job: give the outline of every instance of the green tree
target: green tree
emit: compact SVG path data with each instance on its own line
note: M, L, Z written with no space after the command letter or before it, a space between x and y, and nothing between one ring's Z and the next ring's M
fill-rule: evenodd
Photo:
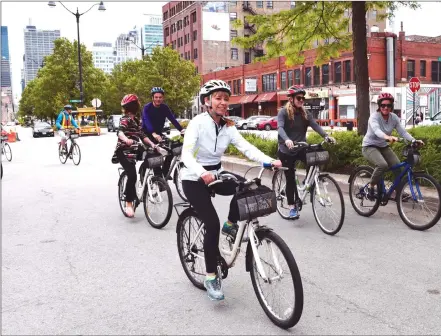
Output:
M129 61L115 66L109 78L110 85L106 88L104 104L107 110L120 111L120 102L123 96L128 93L135 93L140 99L143 104L151 101L150 91L152 87L159 86L165 90L165 101L178 116L186 109L191 108L192 98L198 91L200 85L201 77L196 73L194 64L190 61L180 58L178 52L168 47L155 47L151 55L145 56L143 60L139 60Z
M61 38L54 41L54 52L45 58L45 66L39 70L36 78L27 85L23 94L24 101L20 101L20 109L23 113L32 110L35 116L41 118L54 118L69 100L79 98L79 79L78 64L77 41L71 42L65 38ZM94 98L100 98L108 84L108 80L103 71L94 67L91 52L87 51L85 46L81 44L81 50L83 77L83 84L85 101L85 105L90 105L90 101Z
M327 62L332 58L337 58L342 51L353 49L356 78L356 93L358 116L358 133L364 135L367 130L367 126L370 113L369 102L369 82L367 52L366 14L369 9L388 9L387 17L392 17L398 5L409 6L414 9L419 7L416 2L395 2L387 1L383 2L377 1L370 2L362 1L345 2L341 1L315 1L313 2L296 2L295 7L290 10L283 11L270 15L261 15L247 16L245 20L256 27L256 33L248 37L237 37L232 41L245 49L264 44L267 54L256 59L256 61L265 61L276 56L286 56L286 65L290 66L304 63L304 51L313 48L314 41L331 41L327 44L322 43L318 46L315 64L320 65ZM348 13L352 13L352 33L348 32L348 28L350 20ZM243 22L236 21L237 28L243 26Z

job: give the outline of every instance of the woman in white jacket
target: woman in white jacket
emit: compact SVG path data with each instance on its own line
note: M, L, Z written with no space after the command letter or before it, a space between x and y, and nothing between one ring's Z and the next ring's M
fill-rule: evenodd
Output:
M221 158L230 143L251 160L265 164L271 164L276 167L281 167L281 161L273 159L263 153L244 139L235 127L234 123L224 117L227 112L231 90L228 84L220 80L211 80L202 86L199 97L202 104L206 107L208 111L197 116L190 121L185 134L182 154L181 158L185 166L181 171L183 190L189 202L195 209L205 225L204 250L207 276L204 282L209 297L213 300L222 300L224 296L221 289L219 280L215 274L217 263L217 257L220 253L218 248L219 238L220 221L212 202L207 185L215 180L214 172L225 172L221 165ZM229 216L222 229L222 233L234 237L237 232L237 222L239 217L237 204L233 196L230 206ZM225 182L216 186L215 193L226 196L235 194L236 183Z

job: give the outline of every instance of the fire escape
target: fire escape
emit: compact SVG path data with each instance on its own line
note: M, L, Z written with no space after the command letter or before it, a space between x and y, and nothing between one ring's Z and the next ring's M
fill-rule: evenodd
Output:
M244 1L242 5L243 11L246 12L250 13L252 15L256 15L258 14L252 7L249 1ZM246 15L244 18L244 29L248 30L251 34L256 34L257 31L254 24L251 24L246 21ZM259 57L264 55L263 50L263 48L262 43L251 48L254 52L254 57Z

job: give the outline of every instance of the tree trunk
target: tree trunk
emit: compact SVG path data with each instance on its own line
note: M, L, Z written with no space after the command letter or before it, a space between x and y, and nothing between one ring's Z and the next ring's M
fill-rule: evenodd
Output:
M352 20L353 42L353 51L355 67L356 80L355 78L356 88L357 117L358 131L358 135L365 135L367 131L369 116L370 118L370 99L368 63L367 54L366 7L365 1L352 1Z

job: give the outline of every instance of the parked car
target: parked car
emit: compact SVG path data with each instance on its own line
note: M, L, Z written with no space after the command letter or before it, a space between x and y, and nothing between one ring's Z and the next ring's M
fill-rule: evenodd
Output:
M265 130L268 131L277 129L278 122L277 121L277 116L269 119L264 119L266 120L260 121L257 125L257 129L261 130Z
M108 132L114 131L115 132L118 130L121 117L123 117L120 115L110 115L107 121L107 126Z
M423 121L418 124L418 126L424 126L437 125L441 125L441 111L439 111L433 116L429 118L424 119Z
M49 123L45 122L35 122L33 127L32 129L32 133L34 138L41 137L54 137L54 131L52 127Z
M257 125L262 122L267 120L271 118L272 117L266 116L259 116L259 117L254 119L249 122L248 123L247 128L250 129L257 129Z
M248 127L250 122L252 122L257 118L261 118L263 117L270 118L270 116L262 115L254 115L256 116L252 116L246 119L238 120L240 121L236 122L236 126L239 130L240 129L246 130Z

